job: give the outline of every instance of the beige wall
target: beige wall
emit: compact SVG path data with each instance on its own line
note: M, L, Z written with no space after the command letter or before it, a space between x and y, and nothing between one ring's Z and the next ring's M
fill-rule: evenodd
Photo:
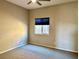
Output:
M55 11L56 13L55 7L46 7L48 8L44 8L32 10L30 12L30 35L29 33L30 37L29 43L30 41L30 43L44 46L53 47L55 46L55 19L54 21L55 17L55 13L56 15ZM50 32L49 30L50 34L48 35L35 35L34 32L34 19L37 18L42 18L43 17L50 17Z
M78 11L77 13L77 3L70 3L72 4L62 5L57 7L57 13L56 17L57 15L56 20L57 20L56 23L56 47L60 49L71 51L75 51L74 52L78 51L78 40L77 35L78 37L77 32L78 34L77 29L77 24L78 26L77 21L78 23L77 19L78 21L77 17L78 19L77 15Z
M78 42L77 35L77 3L76 2L72 2L72 3L63 4L49 7L36 9L30 11L29 18L30 16L30 22L29 20L30 24L29 26L30 26L29 30L30 28L29 32L30 30L29 36L30 34L29 40L30 38L29 43L30 43L44 46L54 48L62 49L63 50L74 51L78 51L77 48L77 40ZM41 17L50 17L50 34L48 35L35 35L34 32L34 19L36 18L40 18Z
M25 9L20 7L7 2L2 0L0 0L0 53L2 53L2 52L12 48L16 48L14 47L25 45L27 41L28 35L28 20L27 22L28 18L28 11Z
M0 0L0 53L2 53L2 52L15 47L27 44L28 34L28 23L29 25L29 43L40 45L53 48L57 48L70 51L78 51L77 48L77 40L78 42L77 33L77 4L76 2L70 3L59 5L43 8L35 9L36 10L31 10L28 12L29 11L25 9L15 5L2 0ZM35 35L34 32L34 18L39 18L41 17L50 17L50 34L48 35ZM28 22L29 20L30 24Z

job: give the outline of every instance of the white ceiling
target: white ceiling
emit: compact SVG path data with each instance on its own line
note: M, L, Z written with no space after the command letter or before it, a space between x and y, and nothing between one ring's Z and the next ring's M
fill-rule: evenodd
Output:
M26 4L31 0L5 0L7 1L17 5L23 7L27 9L34 9L42 7L51 6L52 5L65 3L76 1L78 0L51 0L50 2L44 1L40 1L41 4L42 2L42 6L40 6L36 3L32 3L28 5Z

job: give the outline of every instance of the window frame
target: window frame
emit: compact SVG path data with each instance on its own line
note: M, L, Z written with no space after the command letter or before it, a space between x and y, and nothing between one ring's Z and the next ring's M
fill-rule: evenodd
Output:
M35 18L34 24L35 22L34 26L34 34L37 35L49 35L50 31L49 28L50 30L50 23L49 19L51 19L49 17L46 17L42 18ZM40 24L39 23L37 24L36 22L38 19L43 20L48 19L47 25L46 23L42 24L44 23ZM36 33L35 29L36 31L36 26L39 26L37 25L41 26L42 26L40 32L42 33ZM45 34L43 30L44 30L44 26L47 26L48 24L48 34ZM37 20L36 20L36 19L37 19Z

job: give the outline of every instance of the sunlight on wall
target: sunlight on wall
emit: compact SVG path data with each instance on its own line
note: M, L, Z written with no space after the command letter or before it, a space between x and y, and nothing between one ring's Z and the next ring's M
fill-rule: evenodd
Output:
M22 45L20 46L27 44L28 33L27 30L28 26L27 28L27 23L24 22L24 19L19 19L19 18L12 15L7 12L2 12L4 11L0 12L1 13L0 16L0 52L4 51L8 49L16 47ZM26 20L27 20L27 19L26 18Z
M22 46L26 44L27 44L28 34L28 29L27 31L28 27L28 10L25 9L10 3L4 0L0 0L0 53L4 53L3 52L11 49L16 48L20 46Z
M27 34L27 28L26 24L25 24L21 21L14 19L9 19L4 21L2 20L3 21L0 20L1 23L0 24L1 25L0 28L1 28L0 31L0 44L3 44L1 45L0 45L1 49L0 50L2 49L3 50L7 47L14 46L18 45L16 46L26 44ZM2 47L2 45L3 45L3 46Z

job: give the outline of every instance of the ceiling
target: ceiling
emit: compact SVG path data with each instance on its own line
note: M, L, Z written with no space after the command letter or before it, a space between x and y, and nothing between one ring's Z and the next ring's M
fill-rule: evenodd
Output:
M41 6L36 3L32 3L28 5L26 4L31 0L5 0L7 1L17 5L23 7L27 9L34 9L42 7L51 6L52 5L65 3L76 1L78 0L52 0L48 2L46 1L41 1L39 2L43 4Z

